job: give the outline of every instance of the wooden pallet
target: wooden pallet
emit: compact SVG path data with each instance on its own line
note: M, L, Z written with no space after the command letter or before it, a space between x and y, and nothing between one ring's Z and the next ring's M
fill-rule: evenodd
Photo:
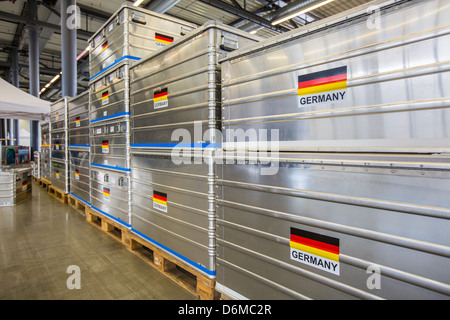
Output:
M109 235L126 246L128 246L128 228L106 217L100 213L93 209L85 205L85 215L88 222Z
M39 181L39 185L44 188L47 189L48 189L48 186L52 184L48 181L42 178L40 178Z
M69 194L50 184L47 188L49 194L55 198L59 201L63 203L68 203L68 196Z
M90 207L86 203L80 200L74 196L70 194L69 195L68 202L70 206L77 210L79 212L85 215L86 215L86 210Z
M215 279L210 279L182 261L158 248L142 238L130 232L125 233L129 238L125 242L129 250L140 258L188 291L202 300L216 300L220 298L220 294L215 291Z

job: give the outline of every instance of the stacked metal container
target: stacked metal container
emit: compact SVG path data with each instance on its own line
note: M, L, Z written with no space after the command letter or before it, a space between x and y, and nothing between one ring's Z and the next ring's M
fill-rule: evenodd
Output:
M222 61L223 95L223 129L231 132L224 135L225 163L218 168L219 203L217 225L217 289L229 296L253 299L448 299L450 295L450 182L450 132L449 127L450 107L450 54L449 6L442 1L376 1L345 13L264 41L245 50L235 51ZM244 138L255 134L260 135L250 149L232 130L240 132ZM270 141L274 149L261 149Z
M69 139L70 189L70 194L80 200L89 205L90 205L90 194L89 190L90 186L90 146L89 123L89 91L88 91L68 100L68 125Z
M40 178L44 180L45 182L50 183L51 175L51 150L50 152L51 146L51 126L49 122L44 122L40 124L41 128L41 135L40 158Z
M221 99L219 55L256 42L259 38L217 22L209 22L159 51L136 63L130 70L131 85L132 139L132 216L131 227L133 232L187 263L210 278L215 278L215 179L213 153L221 142L220 133L220 103Z
M123 5L90 40L92 50L90 52L90 129L91 175L90 189L91 207L97 211L113 219L127 227L131 227L131 192L130 173L131 169L130 156L131 133L130 129L129 74L130 65L144 56L165 46L197 26L165 15L127 5Z
M89 40L90 48L89 62L90 64L90 76L92 80L103 72L123 60L135 61L165 46L195 28L196 26L185 21L166 15L147 10L127 4L123 4Z
M64 97L51 104L51 116L50 120L51 130L51 171L50 180L51 184L65 193L69 193L69 181L70 173L69 168L68 137L69 133L68 128L68 97Z
M31 167L27 165L22 166L18 165L16 166L11 166L0 168L0 207L5 206L13 206L18 204L32 197L32 174Z
M40 179L41 166L40 163L41 152L39 151L34 151L34 161L31 162L32 170L32 176L37 179Z

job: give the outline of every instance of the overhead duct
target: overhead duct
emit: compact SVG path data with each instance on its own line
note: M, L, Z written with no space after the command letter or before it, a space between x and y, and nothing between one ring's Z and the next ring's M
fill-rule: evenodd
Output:
M286 20L293 18L293 17L289 18L292 14L297 15L301 14L305 10L311 8L311 10L334 1L335 0L301 0L292 3L276 11L273 16L271 16L269 20L272 21L272 25L274 25L282 22L282 20L286 18Z
M324 2L324 0L298 0L278 9L267 15L263 18L272 22L278 19L289 16L295 12L300 12L305 9L319 4L320 3ZM260 26L251 22L239 28L239 29L249 32Z
M179 2L181 0L154 0L148 5L146 9L159 13L164 13L167 11Z

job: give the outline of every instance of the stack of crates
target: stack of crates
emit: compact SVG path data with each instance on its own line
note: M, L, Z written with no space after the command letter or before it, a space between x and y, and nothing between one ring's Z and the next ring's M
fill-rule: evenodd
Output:
M68 97L64 97L51 104L51 119L50 117L51 135L50 149L51 155L51 164L50 181L53 187L58 188L61 193L68 194L69 192L69 167L68 144Z
M88 205L90 205L90 195L89 191L90 181L90 157L89 124L89 91L85 91L85 92L73 98L69 99L68 104L69 152L70 174L70 195L75 197L79 200Z
M215 279L215 173L212 159L214 152L221 142L219 133L221 113L221 73L218 61L219 55L256 42L260 39L250 34L214 21L210 21L167 47L138 62L131 68L132 152L132 232L171 254L210 279Z
M50 171L51 173L51 150L50 152L51 144L51 127L49 122L44 122L40 124L41 130L41 135L40 158L40 179L46 183L50 183L51 176Z
M418 0L405 2L375 1L381 25L389 28L367 28L372 15L365 5L231 53L222 61L223 87L223 130L227 132L223 145L227 160L218 169L217 248L217 290L231 297L251 299L448 299L450 295L450 236L450 201L447 195L450 190L449 124L448 120L450 89L445 79L450 79L449 69L435 67L449 56L450 29L444 18L450 15L450 8L441 1ZM249 145L232 137L231 131L258 135L257 143Z
M34 161L31 162L32 168L32 176L36 179L40 179L40 174L41 170L40 163L41 152L39 151L34 151Z
M125 4L109 19L89 41L91 47L89 60L90 64L90 152L91 162L90 185L90 196L91 208L123 225L127 228L131 228L131 185L130 180L131 164L130 155L131 133L130 129L129 74L129 68L133 63L152 52L157 51L196 27L181 20Z

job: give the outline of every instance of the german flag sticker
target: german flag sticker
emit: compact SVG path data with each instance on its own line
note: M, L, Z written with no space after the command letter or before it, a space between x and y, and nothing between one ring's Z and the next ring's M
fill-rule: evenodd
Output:
M55 174L57 179L61 178L60 177L60 175L59 171L56 171Z
M101 52L99 53L102 53L107 50L108 46L108 42L105 42L102 46Z
M167 88L163 88L154 91L154 100L153 98L154 105L154 109L156 109L166 107L168 106L168 90Z
M75 170L75 179L78 180L79 180L79 170Z
M155 33L155 40L156 46L162 47L167 45L173 42L174 40L174 38L169 36L158 33Z
M79 127L80 125L80 117L78 117L80 116L76 117L75 122L76 127Z
M291 228L290 235L290 249L291 259L296 261L322 270L331 273L338 275L340 274L340 265L339 260L340 248L339 239L324 235L307 231L294 228Z
M22 191L24 191L28 189L28 182L24 182L23 184L22 182Z
M346 96L347 82L348 77L347 74L347 66L340 67L303 75L298 77L298 95L300 98L300 105L302 106L320 103L340 101L344 100Z
M109 95L108 91L104 92L103 91L101 99L102 103L102 105L108 104L109 102Z
M104 200L109 200L110 198L110 188L103 187L103 192L102 192Z
M110 154L109 153L109 141L104 140L103 142L102 140L102 153Z
M167 213L167 194L165 193L159 192L154 190L153 193L153 208L157 210L162 211Z

